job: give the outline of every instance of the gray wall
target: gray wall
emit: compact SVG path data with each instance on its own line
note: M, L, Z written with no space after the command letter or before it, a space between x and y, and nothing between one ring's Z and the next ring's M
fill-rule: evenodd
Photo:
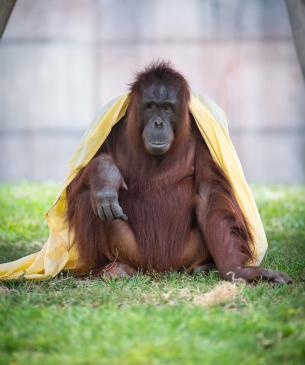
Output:
M213 98L227 113L232 137L249 180L256 182L273 182L296 183L305 182L305 90L295 51L284 1L280 0L111 0L18 0L0 45L0 179L9 181L22 179L39 180L51 179L62 180L66 172L66 164L80 137L96 113L104 103L125 91L135 72L155 59L160 58L170 59L188 79L193 89Z

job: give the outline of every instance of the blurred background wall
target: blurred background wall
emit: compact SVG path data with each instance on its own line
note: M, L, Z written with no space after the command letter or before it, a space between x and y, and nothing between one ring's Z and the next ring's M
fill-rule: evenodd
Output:
M67 163L82 134L103 104L118 95L124 93L134 74L155 59L169 59L187 77L193 89L214 99L227 113L231 135L243 165L246 176L251 182L297 183L305 182L305 91L300 68L297 59L284 0L62 0L18 0L0 44L0 180L11 181L22 179L37 180L61 180L65 177Z

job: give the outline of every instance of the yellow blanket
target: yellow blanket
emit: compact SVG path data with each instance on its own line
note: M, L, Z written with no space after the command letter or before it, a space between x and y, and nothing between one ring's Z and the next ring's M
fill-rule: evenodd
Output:
M64 269L82 269L77 266L77 250L71 243L65 218L66 201L65 190L81 168L87 165L107 137L113 126L125 115L129 100L128 94L116 99L108 104L101 112L86 133L69 163L70 171L53 205L45 215L49 226L49 237L42 249L38 252L22 258L18 260L0 265L0 279L4 280L22 277L29 279L45 279L53 277ZM226 174L232 185L238 201L245 216L250 224L254 239L255 260L249 264L259 265L263 258L267 248L267 241L264 230L253 196L245 179L240 162L228 133L226 118L223 112L212 100L192 94L189 106L191 112L214 160L219 164Z

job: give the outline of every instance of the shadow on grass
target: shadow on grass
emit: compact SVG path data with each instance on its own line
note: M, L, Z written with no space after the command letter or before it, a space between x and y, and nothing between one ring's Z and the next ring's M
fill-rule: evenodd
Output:
M13 261L36 252L40 250L43 244L43 243L39 242L23 243L7 243L1 242L0 245L0 263L3 263Z

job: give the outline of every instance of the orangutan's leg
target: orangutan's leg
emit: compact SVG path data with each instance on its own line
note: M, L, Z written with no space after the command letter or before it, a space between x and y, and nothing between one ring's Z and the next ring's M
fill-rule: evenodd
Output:
M118 219L106 223L107 231L107 235L109 239L108 246L108 258L112 261L118 261L126 263L136 268L140 267L140 256L139 247L134 234L128 222Z
M105 279L126 277L130 277L136 274L140 265L140 255L137 243L133 232L128 223L120 219L116 219L109 222L105 222L106 233L108 238L107 247L105 247L105 257L107 258L108 264L102 266L95 272L99 275L102 275Z
M200 271L203 271L204 267L208 265L204 265L210 257L207 250L203 239L198 229L194 228L190 233L186 243L185 248L182 255L181 265L188 273L192 273Z

